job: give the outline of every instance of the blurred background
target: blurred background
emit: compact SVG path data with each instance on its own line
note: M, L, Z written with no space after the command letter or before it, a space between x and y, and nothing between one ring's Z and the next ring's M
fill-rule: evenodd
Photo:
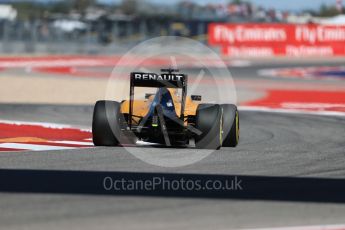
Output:
M183 1L175 0L164 1L152 0L72 0L68 1L58 0L1 0L0 5L0 53L7 54L25 53L34 54L111 54L124 52L136 44L150 38L163 35L183 36L192 38L207 44L209 24L214 22L233 23L249 22L254 23L281 23L308 24L312 23L325 24L345 24L344 8L342 0L309 0L301 1L293 0L289 1L255 0Z

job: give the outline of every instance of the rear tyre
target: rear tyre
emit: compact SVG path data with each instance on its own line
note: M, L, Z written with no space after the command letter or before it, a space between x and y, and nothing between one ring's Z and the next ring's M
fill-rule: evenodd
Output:
M113 101L107 101L101 100L103 101L97 101L95 105L93 115L92 130L93 142L95 146L117 146L119 143L119 139L121 131L120 126L120 103Z
M223 110L223 141L222 146L227 147L235 147L238 145L239 139L239 114L236 106L232 104L224 104L220 106Z
M222 144L222 111L220 105L214 104L200 104L197 109L196 114L196 129L202 132L201 134L195 136L195 142L196 148L207 149L219 149Z

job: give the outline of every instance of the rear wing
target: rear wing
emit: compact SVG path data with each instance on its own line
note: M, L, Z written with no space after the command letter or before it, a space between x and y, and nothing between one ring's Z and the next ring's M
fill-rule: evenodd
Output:
M187 75L183 74L169 73L157 74L153 73L133 72L132 71L130 80L131 82L131 86L136 87L151 87L158 88L162 87L171 88L182 88L186 85L187 81Z
M129 113L129 117L128 122L130 130L132 127L132 114L133 110L134 92L134 88L137 87L170 88L182 88L182 97L181 112L180 117L183 121L184 117L184 113L185 103L187 92L187 84L188 76L185 74L178 74L179 70L171 69L163 69L160 71L164 73L160 74L151 73L135 72L130 73L130 90Z

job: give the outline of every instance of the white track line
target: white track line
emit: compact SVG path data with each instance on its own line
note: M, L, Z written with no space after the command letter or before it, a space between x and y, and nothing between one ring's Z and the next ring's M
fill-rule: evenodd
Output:
M244 230L345 230L345 225L321 225L317 226L301 226L285 227L269 228L265 228L247 229L241 229Z
M33 144L15 143L1 143L0 145L0 149L1 147L6 148L8 148L22 150L31 150L36 151L53 150L59 150L76 149L73 147L53 146L49 145L37 145Z
M54 128L58 129L69 128L74 128L70 125L62 124L53 123L41 122L31 122L25 121L7 120L0 120L0 123L6 124L17 125L28 125L39 126L47 128Z
M88 142L74 141L48 141L48 143L54 143L63 144L78 145L93 146L93 143L92 142Z
M238 109L241 111L249 111L268 112L277 113L296 114L303 114L307 115L312 114L312 115L329 116L345 116L345 112L329 111L311 111L292 109L287 109L273 108L257 106L238 106Z

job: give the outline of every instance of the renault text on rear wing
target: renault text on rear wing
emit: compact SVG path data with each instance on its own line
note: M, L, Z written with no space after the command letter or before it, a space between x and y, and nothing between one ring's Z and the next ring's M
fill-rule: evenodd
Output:
M160 88L158 87L175 88L183 88L184 85L185 87L187 77L185 74L167 73L157 74L153 73L133 72L132 72L130 76L131 78L131 85L134 87L155 87Z

